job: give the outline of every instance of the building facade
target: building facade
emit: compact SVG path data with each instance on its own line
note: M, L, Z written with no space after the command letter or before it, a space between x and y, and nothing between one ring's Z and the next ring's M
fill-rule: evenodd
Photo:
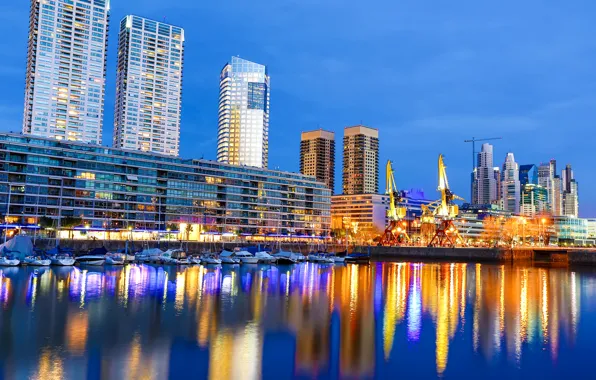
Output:
M374 194L355 194L353 195L336 195L332 196L331 201L332 229L337 230L342 230L348 228L355 228L359 231L381 234L384 230L388 223L387 215L390 200L388 195Z
M316 130L314 131L302 132L301 136L300 155L300 172L305 175L314 176L318 181L326 184L333 194L334 188L335 166L335 133L322 130Z
M343 194L347 195L362 194L377 194L379 189L379 139L378 130L364 126L363 125L344 128L343 167Z
M493 145L486 143L482 145L481 151L477 155L477 164L475 178L476 184L472 186L476 193L472 201L476 204L491 204L497 200L497 184L494 177L493 162Z
M502 178L502 205L504 210L517 214L519 213L520 201L520 192L519 169L519 165L515 162L514 153L508 153L504 165L503 163Z
M181 27L130 15L123 18L120 23L118 50L118 58L113 142L114 147L177 156L179 152L184 42L184 31Z
M552 215L559 216L563 215L563 203L562 182L560 176L556 175L553 178L552 184L549 193L549 201Z
M549 210L548 193L547 189L539 185L527 183L522 186L520 198L520 214L529 217L548 214Z
M232 57L231 61L225 65L220 74L220 89L218 123L218 139L217 158L219 162L237 165L242 165L267 168L268 162L269 103L270 99L270 79L266 66L236 57Z
M50 139L3 133L0 137L0 212L7 222L19 225L38 225L41 216L51 219L56 228L67 218L81 218L76 228L105 231L140 231L163 232L184 224L194 226L194 230L220 234L255 235L328 236L330 231L330 190L313 178L299 174L255 168L235 166L204 160L185 159L87 144L58 141Z
M577 182L573 179L569 180L568 188L569 190L564 192L562 202L563 215L571 217L579 217L578 185Z
M109 13L109 0L57 0L53 1L31 1L24 109L22 133L63 140L100 144L102 137L105 85L105 75Z
M520 184L522 187L527 184L538 185L538 167L533 164L527 164L525 165L520 165L519 174Z

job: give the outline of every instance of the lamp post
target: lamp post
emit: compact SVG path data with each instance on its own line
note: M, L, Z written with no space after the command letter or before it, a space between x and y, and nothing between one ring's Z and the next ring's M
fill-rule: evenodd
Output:
M525 225L527 221L526 218L522 218L522 246L525 245Z

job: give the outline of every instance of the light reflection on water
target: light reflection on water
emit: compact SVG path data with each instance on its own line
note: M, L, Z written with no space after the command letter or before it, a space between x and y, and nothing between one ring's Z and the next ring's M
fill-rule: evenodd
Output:
M329 266L307 263L292 267L276 266L194 267L184 268L132 265L121 268L0 268L0 378L142 378L193 377L217 379L237 379L271 377L392 377L397 373L413 376L469 376L471 371L491 371L492 376L508 376L569 374L586 375L591 365L588 355L595 353L591 339L580 339L596 332L596 304L593 273L556 269L473 264L374 263L370 265Z

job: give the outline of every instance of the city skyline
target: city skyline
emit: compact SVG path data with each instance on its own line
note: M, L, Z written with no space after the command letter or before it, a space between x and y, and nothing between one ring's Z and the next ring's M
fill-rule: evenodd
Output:
M494 75L500 80L525 77L524 81L516 82L516 88L506 87L503 93L493 77L478 77L478 71L466 76L453 68L456 61L467 71L470 63L480 60L482 73L490 66L482 59L488 56L474 38L465 39L464 51L447 42L445 52L454 51L455 55L443 56L438 44L440 24L427 35L429 43L423 50L412 50L414 63L440 62L450 75L447 82L462 81L455 91L441 94L441 102L429 95L429 89L446 82L432 75L417 75L395 94L384 99L377 97L374 107L360 94L337 85L347 76L358 75L356 86L371 90L365 83L373 83L385 96L384 84L367 79L371 74L364 67L375 67L388 52L374 49L364 54L359 46L351 53L315 54L312 60L297 59L296 45L304 44L302 40L291 40L287 47L278 41L293 31L283 29L275 36L268 32L276 17L270 17L262 28L246 29L250 23L242 12L263 12L262 3L254 9L233 10L231 21L215 17L222 11L218 6L175 1L164 4L153 1L143 3L132 1L125 3L111 2L112 31L109 36L105 118L104 126L111 124L115 90L115 22L129 13L160 20L167 14L167 21L187 29L186 73L192 72L192 79L185 80L185 99L183 107L181 156L186 157L205 157L215 159L218 71L230 55L237 54L268 65L275 79L276 93L273 105L270 138L270 167L297 172L299 163L297 155L300 131L320 127L339 133L347 125L353 125L359 121L379 129L387 145L381 144L380 160L393 159L401 188L424 187L431 198L436 186L434 164L436 153L443 152L448 159L451 184L456 192L465 194L470 184L465 145L460 141L478 131L499 127L505 140L496 147L515 152L518 161L539 163L555 156L562 165L570 162L579 175L582 187L581 214L592 215L596 212L596 196L591 194L596 180L589 177L589 163L578 153L588 148L592 140L584 136L592 110L585 83L589 82L585 75L594 75L581 67L571 76L571 63L589 60L581 49L572 51L573 59L540 55L523 55L526 60L545 60L566 76L566 90L561 92L541 87L526 72L531 69L536 75L544 73L544 65L528 64L516 65L517 60L508 57ZM2 28L12 36L1 75L7 87L0 101L4 121L2 131L17 131L22 121L22 99L26 51L28 6L14 4L2 7L8 17ZM516 96L507 108L500 102L490 102L498 107L486 107L488 99L472 82L480 82L490 95L499 100L501 94L524 92L523 101ZM568 43L571 37L584 36L573 27L559 21L559 38ZM500 34L487 27L472 24L464 17L462 27L480 29L480 35L493 41ZM401 83L412 69L399 73L382 65L382 71L391 83ZM437 8L427 17L442 20L463 8L459 1L452 10ZM457 103L470 99L467 110L458 105L447 111L446 106L456 104L445 100L463 89L465 93ZM492 18L505 24L509 21L502 13L514 4L506 2L490 18L482 12L483 19ZM536 43L541 49L554 48L544 37L527 35L524 43ZM542 9L534 16L525 5L518 13L518 17L543 17L552 13L553 9ZM229 29L215 42L207 31L223 23ZM393 36L411 49L412 38L422 35L414 29L413 36ZM342 14L341 21L349 20L356 15L354 4L346 4L346 14ZM200 23L185 17L189 10L202 11ZM324 14L329 8L305 4L288 6L300 10L316 7ZM420 18L416 4L402 14ZM112 141L108 128L104 128L103 144ZM269 15L284 15L278 7L271 7ZM370 9L368 14L373 18L382 19L380 12ZM398 104L391 106L391 112L380 111L388 102ZM448 28L449 35L460 37L462 32ZM566 133L565 139L556 138L561 126ZM314 68L325 74L313 81ZM560 82L547 76L549 87ZM317 24L318 35L329 27ZM585 47L587 36L575 43ZM500 32L504 26L498 23L492 27ZM298 111L306 106L310 110L304 114ZM341 164L340 152L336 158L336 166ZM416 165L407 164L415 156ZM362 37L372 38L370 31ZM402 61L396 69L404 69ZM544 74L539 82L544 86ZM534 143L526 144L530 136ZM562 48L560 40L555 47ZM339 181L336 175L336 193ZM397 32L388 30L390 36ZM435 108L435 112L423 111Z

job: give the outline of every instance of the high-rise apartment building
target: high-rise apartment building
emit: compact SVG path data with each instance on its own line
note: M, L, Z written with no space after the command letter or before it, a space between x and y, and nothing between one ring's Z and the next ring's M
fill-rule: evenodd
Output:
M46 1L32 0L31 3L23 126L22 133L62 140L78 141L99 144L102 140L102 133L105 86L105 74L109 12L109 0L62 0Z
M542 215L548 211L549 207L547 189L539 185L532 183L527 183L522 186L520 198L520 214L531 217Z
M578 187L578 185L574 178L574 173L570 164L567 164L565 168L562 172L561 184L562 188L562 215L566 216L575 217L579 216Z
M501 169L498 167L494 167L493 170L493 174L495 179L496 187L496 201L492 203L494 203L499 205L501 201L502 197L501 175Z
M379 169L379 145L378 130L361 125L349 127L344 128L343 167L343 194L345 195L378 193Z
M477 164L475 178L476 183L473 188L476 193L473 199L475 204L490 204L497 199L497 193L496 182L494 177L493 156L493 145L486 143L482 145L481 151L477 155Z
M555 216L559 216L563 215L563 206L562 202L563 200L562 188L562 184L561 177L556 174L553 178L552 185L549 194L549 200L551 213Z
M520 209L520 191L519 170L519 166L515 161L513 153L508 153L505 161L503 165L502 178L502 201L503 209L513 213L518 214Z
M120 23L118 51L117 82L113 141L116 148L144 151L176 156L179 152L184 42L184 30L177 26L130 15L123 18Z
M333 191L334 187L335 163L335 137L334 132L319 130L302 132L301 136L300 157L300 170L302 174L313 176L320 182L325 183L327 187Z
M268 162L268 139L269 119L270 79L266 66L236 57L232 57L231 61L225 65L220 74L220 94L219 101L217 161L225 163L267 168Z

